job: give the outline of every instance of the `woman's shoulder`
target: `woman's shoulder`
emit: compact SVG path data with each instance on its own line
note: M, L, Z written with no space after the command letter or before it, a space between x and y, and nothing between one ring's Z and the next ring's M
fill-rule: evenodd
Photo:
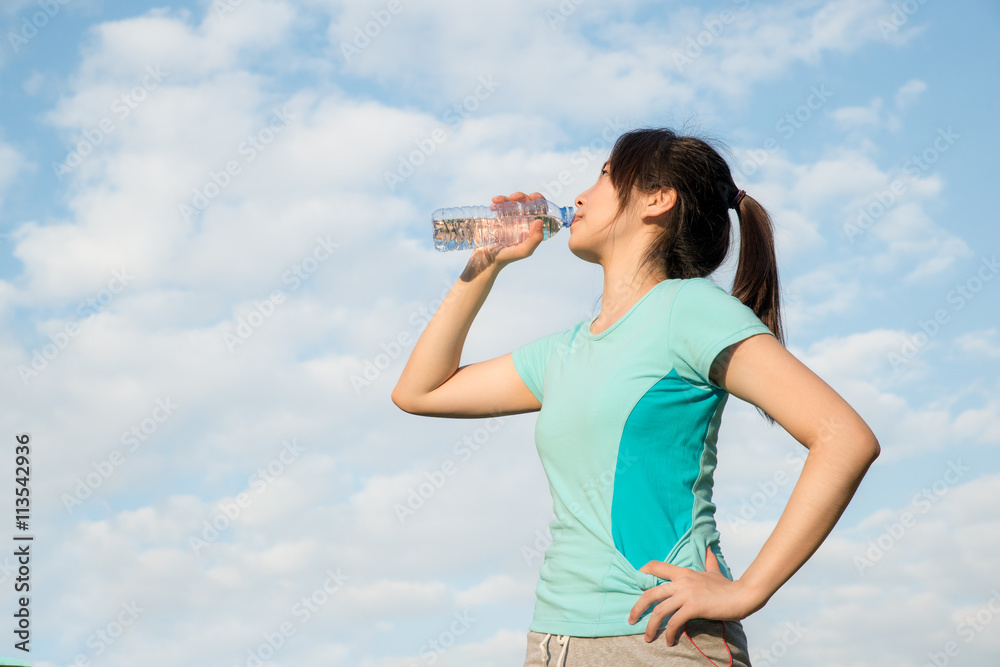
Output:
M705 292L720 292L729 296L729 292L709 277L693 277L678 280L678 290Z
M715 325L734 324L738 322L751 323L760 323L753 310L719 284L706 277L697 277L678 281L678 287L671 305L671 320L675 326L681 326L681 323Z
M708 277L694 277L672 281L675 285L674 289L669 291L669 297L673 302L672 306L676 309L699 310L712 307L720 304L725 305L734 301L738 303L738 299L730 294L729 291Z

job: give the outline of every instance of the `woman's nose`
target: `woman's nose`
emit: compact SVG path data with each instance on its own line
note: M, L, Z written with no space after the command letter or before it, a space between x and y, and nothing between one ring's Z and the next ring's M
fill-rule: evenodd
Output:
M574 202L576 207L579 208L585 204L586 200L586 191L581 193L577 197Z

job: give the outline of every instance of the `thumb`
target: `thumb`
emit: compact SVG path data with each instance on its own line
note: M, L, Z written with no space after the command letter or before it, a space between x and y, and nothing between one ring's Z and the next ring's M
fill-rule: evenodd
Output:
M524 242L534 247L541 243L543 235L543 228L544 222L539 219L533 219L529 226L529 232Z
M528 235L521 241L514 245L501 247L494 250L494 257L504 264L526 258L532 255L535 250L542 241L542 229L543 221L535 219L530 223Z

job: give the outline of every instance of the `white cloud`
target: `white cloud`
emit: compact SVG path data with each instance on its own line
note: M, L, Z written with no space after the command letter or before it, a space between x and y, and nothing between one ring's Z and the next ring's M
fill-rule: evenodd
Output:
M807 273L800 274L785 283L782 296L785 309L784 317L789 331L800 331L808 327L851 312L866 296L859 281L836 266L823 266Z
M1000 340L998 340L997 330L992 328L991 329L966 333L958 337L955 342L961 351L976 359L995 359L1000 358Z
M505 575L490 576L470 589L455 592L455 603L460 607L470 607L479 605L505 603L510 602L524 604L533 602L535 586L533 582L524 578L518 579Z
M407 667L413 664L432 662L441 667L460 667L473 664L483 667L501 667L524 662L526 645L527 631L516 631L501 629L483 641L475 642L465 642L460 635L457 644L445 649L445 644L451 645L451 638L446 635L443 642L436 643L436 649L428 643L420 653L400 658L385 658L378 663L378 667Z
M795 161L780 147L769 153L761 149L742 149L736 152L736 165L755 164L751 182L744 187L768 209L775 224L776 244L779 266L793 265L799 257L814 255L822 249L824 260L819 266L804 266L796 276L782 275L789 330L813 327L858 309L863 301L884 299L884 277L904 270L903 279L908 284L927 285L973 256L968 244L932 215L945 187L939 175L931 170L914 173L910 163L882 169L864 150L833 147L808 163Z
M819 6L815 3L780 3L763 6L750 5L745 12L736 12L731 31L718 40L718 50L713 43L704 49L704 54L689 69L691 76L719 91L728 91L740 98L753 82L770 80L796 63L816 64L828 53L850 52L880 38L875 19L889 4L880 0L831 0Z
M4 199L4 195L15 179L26 166L25 160L21 153L13 147L5 143L0 142L0 207L2 207Z
M928 87L924 81L917 79L912 79L898 89L895 98L895 103L898 109L903 109L912 106Z
M867 127L877 127L882 123L881 114L883 103L882 98L876 98L867 106L843 107L836 109L831 113L839 129L843 131Z
M1000 400L993 398L988 398L982 407L969 407L956 416L955 423L956 435L961 442L966 442L994 446L1000 445Z
M903 126L902 119L887 108L882 97L876 97L866 106L858 106L840 107L831 112L839 130L843 131L856 140L869 135L874 131L885 128L893 132L899 132ZM918 78L909 81L897 90L894 100L896 110L902 111L913 105L928 86Z
M139 17L100 23L92 30L93 42L84 52L77 76L81 83L87 81L128 78L148 65L193 76L205 76L220 71L237 69L240 57L278 47L286 41L296 13L286 2L245 0L237 10L220 18L215 11L207 11L200 25L193 28L186 23L191 14L184 11L173 17L168 9L154 9Z
M662 16L660 6L635 3L635 7L610 14L597 5L581 4L553 30L545 14L560 8L531 4L492 6L448 2L406 7L382 27L372 16L372 7L348 3L330 3L334 19L328 30L331 54L344 71L386 83L404 84L409 75L406 65L417 64L434 79L434 100L421 90L413 92L432 103L447 103L468 94L467 87L481 75L493 76L507 85L516 85L520 94L494 104L531 113L555 109L573 120L620 113L625 107L638 116L695 99L698 89L708 89L732 99L742 99L754 82L771 79L797 62L815 64L828 52L849 52L882 38L875 21L890 8L884 0L832 0L817 8L815 3L788 3L742 9L739 4L707 12L679 9ZM505 39L482 41L477 26L486 26ZM426 38L426 25L450 37L443 42ZM603 37L598 44L588 37L594 29ZM571 81L587 81L586 88L573 88ZM360 51L343 56L345 44ZM534 77L519 76L523 71L533 71ZM629 99L627 108L616 101ZM641 12L643 21L631 20Z

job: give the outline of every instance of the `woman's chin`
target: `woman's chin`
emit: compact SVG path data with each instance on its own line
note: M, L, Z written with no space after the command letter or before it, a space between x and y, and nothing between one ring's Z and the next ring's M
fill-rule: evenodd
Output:
M590 249L586 247L581 247L577 244L573 244L573 239L571 236L568 247L572 254L585 261L592 263L599 263L599 259L595 253Z

